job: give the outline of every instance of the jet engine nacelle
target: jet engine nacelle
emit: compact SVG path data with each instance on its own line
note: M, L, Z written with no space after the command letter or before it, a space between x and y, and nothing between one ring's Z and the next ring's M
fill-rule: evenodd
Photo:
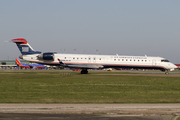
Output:
M48 60L54 60L54 53L48 52L49 53L44 53L37 56L39 59Z

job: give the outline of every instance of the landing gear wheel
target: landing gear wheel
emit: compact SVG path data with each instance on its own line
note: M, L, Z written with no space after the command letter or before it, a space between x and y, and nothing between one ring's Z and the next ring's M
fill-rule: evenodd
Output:
M88 73L87 69L83 69L81 72L81 74L88 74Z

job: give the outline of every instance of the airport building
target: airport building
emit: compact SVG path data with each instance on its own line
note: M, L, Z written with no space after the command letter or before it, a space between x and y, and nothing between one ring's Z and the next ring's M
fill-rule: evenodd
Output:
M17 67L16 61L14 60L15 61L9 60L0 60L0 69L13 69ZM21 61L22 63L26 63L27 64L31 62L26 61Z

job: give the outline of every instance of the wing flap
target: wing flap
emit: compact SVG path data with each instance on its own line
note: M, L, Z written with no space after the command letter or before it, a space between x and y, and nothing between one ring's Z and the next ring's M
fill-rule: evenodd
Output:
M105 66L99 65L85 64L65 64L58 58L59 63L62 67L63 66L74 68L87 69L100 69L104 67Z

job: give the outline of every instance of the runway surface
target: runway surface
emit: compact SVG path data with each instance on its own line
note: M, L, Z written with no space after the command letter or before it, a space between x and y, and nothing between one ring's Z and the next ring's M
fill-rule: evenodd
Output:
M6 114L0 114L0 120L172 120L170 119L174 117L171 115L157 116L159 115L153 116L128 116L116 115L112 115L90 114L26 114L28 113L24 114L13 113L9 114L10 113Z
M83 120L97 120L95 119L102 120L154 120L174 120L179 117L180 113L180 104L0 104L0 120L12 120L10 119L23 120L26 118L28 120L34 119L32 120L49 120L47 119L56 120L63 119L70 120L74 119Z

